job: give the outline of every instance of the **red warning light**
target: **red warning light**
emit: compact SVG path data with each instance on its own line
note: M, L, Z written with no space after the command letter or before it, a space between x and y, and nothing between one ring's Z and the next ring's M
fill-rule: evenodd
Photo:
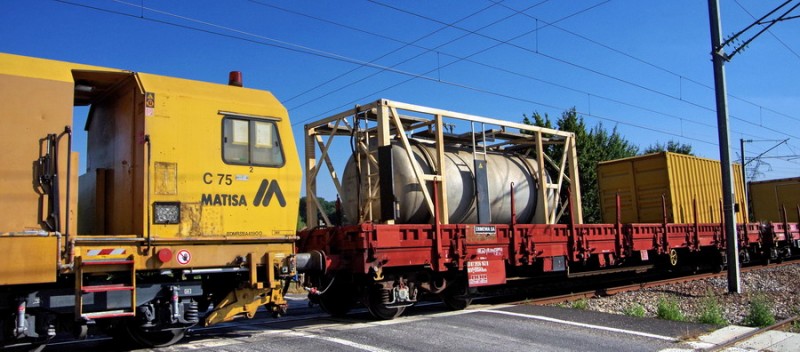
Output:
M229 82L228 84L232 86L243 87L243 80L241 71L231 71L229 74Z
M163 248L158 251L157 256L160 262L165 263L169 262L172 258L173 255L171 250L168 248Z

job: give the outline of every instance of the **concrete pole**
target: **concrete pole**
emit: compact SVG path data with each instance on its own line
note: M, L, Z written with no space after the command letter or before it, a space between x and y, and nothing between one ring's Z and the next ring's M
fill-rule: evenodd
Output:
M738 251L738 237L734 210L733 177L729 145L729 134L726 84L724 70L725 53L721 45L721 27L718 0L709 0L709 14L711 34L712 53L715 85L718 127L723 189L723 203L725 232L727 239L727 257L728 287L729 293L741 293Z

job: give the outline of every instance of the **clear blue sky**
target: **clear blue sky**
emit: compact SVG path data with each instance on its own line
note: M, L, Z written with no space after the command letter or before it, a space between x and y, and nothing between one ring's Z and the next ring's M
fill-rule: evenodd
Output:
M383 98L515 121L535 111L555 117L573 105L591 126L601 122L607 128L617 127L621 134L643 148L653 143L674 140L692 145L699 156L719 159L714 100L707 1L700 0L643 1L639 0L523 1L306 1L240 0L220 1L0 0L0 51L222 83L226 83L228 70L243 70L245 86L272 91L288 108L301 149L303 122ZM746 157L755 157L787 137L789 141L764 155L768 157L800 155L800 18L778 23L726 65L730 100L732 156L738 158L738 139L771 140L748 143ZM723 33L734 33L781 4L783 0L721 0ZM759 170L758 179L800 177L800 157L787 161L770 157ZM358 64L373 61L371 68ZM322 196L335 197L330 189ZM330 83L325 82L356 69Z

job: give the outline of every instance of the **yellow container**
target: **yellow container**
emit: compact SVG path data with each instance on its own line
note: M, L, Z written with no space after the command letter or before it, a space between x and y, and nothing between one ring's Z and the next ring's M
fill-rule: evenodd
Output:
M783 222L783 218L781 208L785 207L788 222L800 222L798 211L798 206L800 203L800 177L790 178L753 182L748 183L754 218L757 221Z
M695 219L693 208L693 201L697 200L697 221L701 223L721 223L722 214L720 208L722 196L722 187L720 161L668 152L664 152L616 160L603 162L598 164L598 179L602 214L604 222L614 222L616 218L616 194L619 193L621 200L621 222L626 223L651 223L663 221L662 194L666 201L667 221L671 223L693 223ZM733 174L735 202L740 205L741 211L736 213L737 222L744 222L746 209L743 199L743 187L740 164L733 164Z

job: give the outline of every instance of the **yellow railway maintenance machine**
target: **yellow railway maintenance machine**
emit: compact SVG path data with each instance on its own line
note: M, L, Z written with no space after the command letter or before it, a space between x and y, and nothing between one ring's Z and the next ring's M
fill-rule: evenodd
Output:
M42 345L62 331L72 331L80 338L96 327L144 346L164 346L177 342L193 324L213 325L240 316L252 317L262 304L276 316L286 311L283 289L296 271L293 256L301 175L299 161L286 109L268 92L241 87L241 76L231 72L231 84L224 85L5 54L0 54L0 120L0 293L0 347L26 343ZM86 128L88 149L84 174L78 178L78 155L71 150L73 128ZM73 107L89 105L86 126L72 126Z

